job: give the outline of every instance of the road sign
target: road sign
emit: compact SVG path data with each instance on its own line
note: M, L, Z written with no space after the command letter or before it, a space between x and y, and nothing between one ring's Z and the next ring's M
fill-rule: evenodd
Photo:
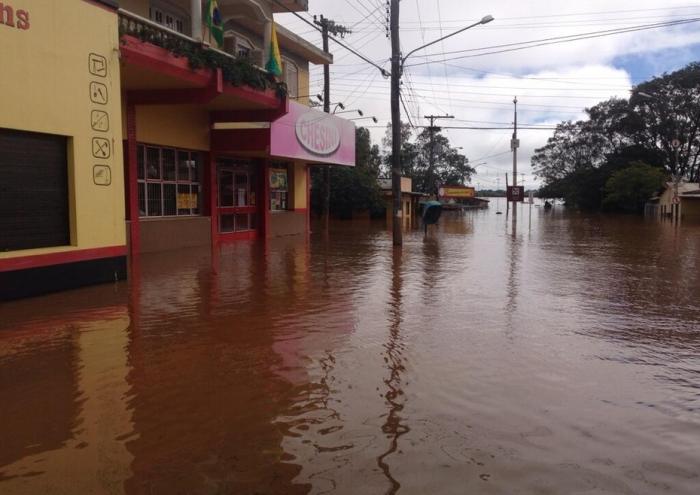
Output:
M676 149L680 147L681 143L679 139L673 139L671 143L673 148Z
M507 201L520 202L524 202L524 186L507 186Z
M674 195L676 196L673 196L672 201L673 204L680 204L680 199L678 195Z

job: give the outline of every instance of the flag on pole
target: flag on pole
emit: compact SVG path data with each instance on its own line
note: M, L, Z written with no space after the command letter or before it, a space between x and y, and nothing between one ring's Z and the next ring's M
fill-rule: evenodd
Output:
M265 68L268 72L277 77L282 77L282 65L280 52L276 32L275 23L272 22L269 51L268 60Z
M207 0L207 4L205 14L205 22L209 30L210 39L213 37L220 47L224 45L224 32L222 18L218 5L217 0Z

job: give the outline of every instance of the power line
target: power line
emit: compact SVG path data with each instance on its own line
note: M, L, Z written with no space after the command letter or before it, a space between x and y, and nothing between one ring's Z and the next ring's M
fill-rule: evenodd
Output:
M330 39L347 50L351 52L366 62L380 70L383 75L388 76L387 71L383 68L376 64L368 58L353 49L333 36L329 35L329 39ZM290 13L297 17L321 33L321 28L318 27L310 21L306 19L297 13L293 11L279 0L272 0L273 2L282 7Z
M523 46L474 54L448 58L432 61L427 63L444 63L448 61L471 58L516 51L537 47L565 43L582 40L610 36L614 35L680 25L698 22L700 18L694 18L681 21L675 21L644 26L639 26L635 28L628 28L616 30L601 31L563 37L557 41L537 43L533 41L511 44L511 46L532 43L527 46ZM479 49L462 50L460 52L491 49L489 46ZM427 65L426 62L410 64L409 67L414 66ZM431 54L434 56L440 56L444 54ZM593 34L595 33L605 33L603 34ZM571 36L579 36L574 38Z

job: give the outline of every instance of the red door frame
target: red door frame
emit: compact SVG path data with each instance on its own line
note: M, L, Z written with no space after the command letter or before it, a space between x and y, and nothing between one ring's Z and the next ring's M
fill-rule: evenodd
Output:
M210 178L211 200L210 204L211 212L211 221L212 243L220 243L239 240L256 239L266 232L267 224L265 202L266 195L262 186L266 168L263 163L262 167L259 159L252 159L258 173L258 183L256 189L256 205L245 207L219 207L219 183L218 178L219 172L218 165L219 159L237 159L248 160L248 158L237 157L227 153L212 153L210 163ZM241 232L229 232L223 233L219 231L220 213L236 213L234 212L257 213L258 221L255 229Z

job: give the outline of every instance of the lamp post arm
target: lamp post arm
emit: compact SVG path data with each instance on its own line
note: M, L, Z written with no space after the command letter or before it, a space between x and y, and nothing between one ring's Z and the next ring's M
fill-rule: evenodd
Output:
M488 16L475 23L460 29L447 35L442 37L423 45L418 47L411 51L405 56L401 60L401 68L403 69L406 60L413 54L418 51L428 47L465 31L481 24L484 24L494 19Z

